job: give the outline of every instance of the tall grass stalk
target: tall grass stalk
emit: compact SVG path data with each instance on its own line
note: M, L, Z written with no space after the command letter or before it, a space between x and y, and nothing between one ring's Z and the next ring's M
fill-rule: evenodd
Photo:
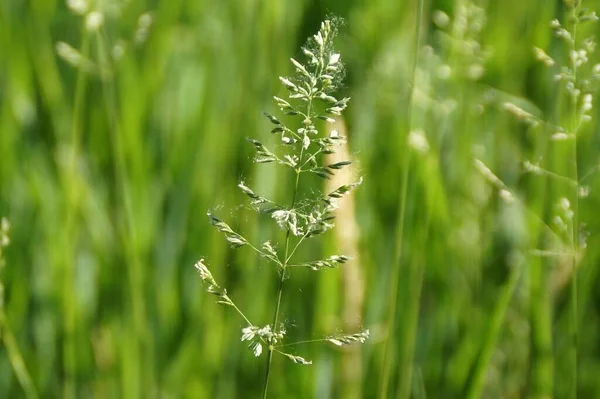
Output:
M74 98L71 119L71 133L69 145L69 154L66 166L62 171L62 181L64 186L66 199L64 206L65 218L65 223L62 229L64 244L71 246L71 251L64 250L63 261L63 286L63 327L64 331L63 348L63 364L65 375L65 382L63 388L63 398L70 399L77 397L76 375L77 365L77 345L75 336L77 325L77 304L72 297L75 284L75 262L77 247L77 225L80 209L78 187L80 183L78 173L78 167L80 160L80 150L83 125L82 115L86 105L85 96L88 79L88 72L81 66L77 71ZM90 51L90 36L83 22L82 37L80 53L85 60L88 56Z
M285 233L284 251L278 251L276 244L267 241L259 248L220 219L208 212L209 220L226 238L233 248L247 247L276 267L278 274L278 287L272 324L259 327L251 321L217 282L202 259L194 264L209 293L217 296L217 303L232 307L248 325L242 329L242 341L250 341L249 347L257 358L263 353L263 345L267 347L266 365L262 397L267 398L272 371L273 354L277 353L298 364L309 365L312 361L281 350L310 342L328 342L336 346L365 342L369 335L368 330L352 334L335 334L323 338L283 343L286 333L285 323L280 323L283 304L282 298L286 279L290 277L290 269L307 269L315 271L339 267L351 258L344 255L333 255L324 259L292 262L298 257L297 251L306 240L319 236L334 227L332 212L338 208L337 201L359 185L363 179L351 184L343 184L327 194L301 195L299 188L301 174L329 180L339 170L350 165L351 161L342 161L331 164L323 163L324 155L332 154L346 141L335 128L321 136L316 126L317 118L331 124L345 109L350 98L334 98L335 91L344 75L340 54L334 51L333 40L336 34L336 25L327 19L317 34L313 36L302 50L306 59L305 64L291 59L296 71L296 76L289 78L280 76L280 80L289 93L288 100L275 96L274 100L285 115L302 119L294 126L268 113L264 113L267 119L274 125L270 132L280 137L282 150L272 151L258 140L249 138L256 151L255 163L274 163L292 170L294 178L291 205L284 206L255 192L242 181L238 186L244 194L250 198L252 207L260 214L269 216Z
M487 330L483 340L483 346L478 358L472 374L472 379L469 386L466 397L468 399L476 399L481 398L488 369L501 332L505 317L507 311L521 275L521 269L523 265L519 262L512 265L509 278L502 288L495 308L491 316Z
M1 273L6 264L3 249L10 243L9 234L9 223L7 219L1 217L0 222L0 343L4 345L8 354L9 360L17 379L23 390L27 399L34 399L39 397L30 374L27 368L22 354L16 339L13 333L5 311L4 296L4 286Z
M87 2L69 2L68 5L72 12L80 16L83 27L81 49L77 50L66 43L59 42L56 47L58 55L77 69L77 77L72 118L72 132L70 141L68 162L62 173L67 198L65 211L67 218L63 241L73 246L75 252L80 251L76 233L76 224L80 215L79 192L84 191L83 182L78 176L80 164L86 161L81 157L81 138L83 126L80 120L85 104L85 94L88 75L97 77L101 84L101 93L110 138L108 142L115 168L117 208L115 225L123 247L123 256L127 265L129 288L127 292L131 295L132 313L131 323L124 351L122 373L123 390L129 396L138 397L155 390L152 385L142 381L153 381L151 362L145 360L152 358L153 349L149 343L149 332L145 320L144 277L141 255L142 251L138 227L140 222L134 203L141 207L143 199L134 195L143 192L139 175L128 173L128 164L139 168L144 152L137 147L140 143L134 135L137 131L126 131L122 129L121 108L117 98L116 61L122 58L127 43L123 39L111 47L108 30L105 26L105 10L100 6L90 9ZM65 328L66 334L64 356L67 379L64 396L71 398L79 393L69 370L75 369L76 350L71 339L77 324L77 302L65 299L71 296L75 285L74 276L76 254L65 253L66 270L64 274L65 310ZM151 20L150 14L145 13L140 16L134 41L138 46L146 40ZM96 51L94 60L90 55L92 44ZM125 157L128 153L135 154L130 160ZM129 152L128 144L135 148Z
M578 329L579 325L578 318L578 269L579 237L579 192L580 188L578 171L579 165L578 160L577 139L580 122L580 118L578 110L578 96L571 95L571 110L570 131L573 136L573 141L572 145L573 153L572 165L573 171L573 180L578 183L574 186L573 205L573 223L571 229L572 272L571 281L571 302L572 356L573 385L571 394L573 398L578 398ZM573 4L570 17L573 21L572 36L572 46L569 53L577 51L577 26L579 22L579 13L582 0L575 0ZM570 57L572 63L573 79L574 86L577 87L580 83L578 80L578 64L576 58Z
M39 398L37 392L30 374L27 368L17 342L11 328L10 327L4 310L0 310L0 340L6 348L10 362L18 381L24 392L26 398L31 399Z
M278 289L276 306L273 319L273 325L277 326L279 319L284 283L286 275L286 271L288 263L290 236L290 229L286 232L284 256L284 261L282 266ZM268 355L267 356L263 392L263 398L267 399L268 388L273 354L274 348L270 346ZM300 178L300 172L296 171L296 177L290 209L294 208L298 191L298 187ZM308 107L307 117L310 118L311 101L310 99ZM302 159L303 149L301 151L300 159Z
M569 366L572 376L569 395L574 398L578 397L579 374L578 346L579 342L579 270L586 244L581 236L585 234L584 227L580 222L579 198L587 196L588 189L583 186L579 174L578 138L581 132L582 125L593 118L589 113L592 109L593 96L596 86L595 82L600 78L600 63L590 69L584 68L589 61L588 57L594 52L596 45L593 37L580 39L578 33L579 25L590 22L597 22L599 18L594 11L582 7L582 0L565 0L567 21L564 26L555 18L550 24L556 36L564 43L568 60L553 77L561 85L567 98L566 105L558 109L557 124L532 120L531 115L516 107L518 118L525 120L529 119L529 124L536 127L541 123L554 132L550 140L557 142L567 141L571 149L566 176L550 171L526 161L525 169L532 173L553 178L568 187L568 194L560 198L555 206L556 212L554 221L564 240L559 238L559 242L565 241L564 247L571 247L568 255L570 262L569 268L570 290L568 319L570 340L568 340ZM550 359L534 368L534 393L549 395L553 393L551 387L552 379L547 370L551 369ZM534 48L535 57L548 67L553 67L558 63L541 49ZM540 335L543 350L550 350L550 333ZM540 269L538 273L539 281L547 281ZM548 286L537 287L539 292L548 291ZM545 319L545 325L550 325L550 316ZM546 358L548 354L542 353L541 357ZM549 304L541 306L547 309ZM539 312L543 315L549 312ZM580 69L584 71L582 75Z
M434 206L430 203L427 207L422 230L419 233L419 244L423 246L423 250L418 252L411 260L410 267L407 271L406 282L406 287L408 298L405 305L406 311L406 315L403 319L403 325L400 333L399 362L397 378L398 384L396 391L396 398L410 398L413 387L414 354L417 346L416 340L419 322L420 304L423 283L427 260L427 241L430 233L431 225L431 207Z
M393 353L396 349L395 344L395 334L397 307L399 300L398 295L399 281L402 268L402 257L403 253L406 210L411 164L411 146L405 145L403 153L403 170L401 187L398 202L398 218L396 224L394 255L392 259L392 270L390 278L389 305L386 321L386 329L383 348L383 358L381 370L379 393L379 398L386 398L388 394L389 383L392 363L394 358ZM407 94L406 111L407 118L402 133L407 137L411 126L412 108L415 85L415 75L418 63L418 56L422 43L422 34L421 30L424 5L424 0L417 0L417 4L415 24L415 43L409 85L409 90ZM412 366L399 365L404 368Z
M133 342L130 354L125 365L123 380L126 392L132 397L140 397L152 391L151 387L142 385L141 381L153 381L148 375L150 367L144 360L152 351L151 346L147 344L149 334L146 325L144 298L144 275L139 252L139 242L133 210L132 187L132 179L128 179L124 131L120 120L116 89L116 66L109 54L109 40L105 27L101 26L96 31L94 36L96 40L98 61L101 70L102 96L109 126L112 146L112 155L116 164L116 185L118 196L121 202L119 216L125 221L119 225L121 238L124 244L128 275L129 292L131 299L133 317L131 321L130 336Z

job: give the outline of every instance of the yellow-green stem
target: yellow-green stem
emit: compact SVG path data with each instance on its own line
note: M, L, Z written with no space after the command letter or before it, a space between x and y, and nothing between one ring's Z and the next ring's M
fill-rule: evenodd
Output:
M571 227L572 261L571 300L572 313L571 317L572 329L572 364L573 376L572 397L577 399L578 373L578 270L577 266L578 240L579 184L577 184L575 188L573 204L573 223ZM578 183L578 167L577 132L579 121L577 105L579 99L574 95L572 97L571 133L573 136L573 157L574 181ZM574 18L573 33L573 51L576 51L577 29L579 8L579 4L572 9L572 17ZM577 61L573 58L573 70L575 91L577 89Z
M66 195L65 213L66 215L64 229L66 243L73 243L73 251L76 251L76 243L74 229L79 207L79 203L77 185L79 181L77 173L77 165L79 161L79 150L81 139L81 114L84 107L84 96L87 79L87 72L81 65L77 74L72 118L69 160L63 175ZM76 388L75 375L77 353L76 342L74 338L77 321L77 314L76 303L72 298L74 279L74 261L75 253L64 253L63 288L63 303L64 313L63 320L64 326L63 355L63 364L65 375L65 380L63 388L63 398L68 399L76 397ZM82 35L81 54L85 60L89 56L90 39L85 27Z
M396 242L391 277L391 282L392 286L390 292L391 304L388 311L386 326L386 335L384 340L383 359L383 363L381 369L381 381L379 391L379 398L383 398L387 397L392 359L390 348L394 348L393 341L393 337L395 325L395 316L397 311L398 293L398 289L403 249L405 221L406 205L411 164L410 159L411 151L409 147L405 145L402 182L398 204L399 208L396 235ZM418 0L418 5L416 25L416 39L413 60L409 95L408 93L407 112L406 131L410 130L411 122L415 75L418 61L418 56L421 43L421 26L424 4L424 0Z
M502 289L491 319L484 341L483 347L479 356L467 394L467 399L477 399L482 397L482 392L484 385L486 373L499 337L507 309L518 282L521 270L522 264L517 264L512 266L509 278Z
M281 272L278 291L278 298L274 315L273 328L274 332L277 328L284 282L286 274L286 270L289 259L288 256L291 231L288 229L286 233L284 256L284 260L281 268ZM267 399L268 386L270 374L273 352L274 349L271 344L268 349L267 362L263 391L263 399ZM293 209L296 201L299 183L300 171L296 169L296 178L292 201L290 209ZM302 159L302 153L301 151L300 160Z
M37 392L27 368L16 340L9 325L5 314L3 310L0 310L0 339L6 348L11 365L27 399L33 399L38 398Z
M132 202L128 181L128 177L123 138L123 133L118 113L114 75L114 69L108 56L107 41L101 30L97 35L98 55L104 72L102 93L113 140L113 154L116 164L116 175L117 189L122 202L122 210L125 222L123 226L122 237L126 247L125 254L128 266L128 276L132 305L132 327L133 346L132 351L135 355L135 359L131 359L131 371L134 378L124 378L123 383L127 382L127 387L123 389L131 396L138 397L143 395L145 390L153 390L145 384L152 383L151 368L146 360L152 356L152 349L148 342L148 336L145 324L145 312L143 290L143 271L139 253L136 227L132 207Z

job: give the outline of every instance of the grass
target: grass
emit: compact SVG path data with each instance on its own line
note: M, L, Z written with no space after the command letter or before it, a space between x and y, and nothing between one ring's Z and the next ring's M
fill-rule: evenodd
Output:
M555 18L571 30L565 2L527 1L478 2L485 11L485 23L475 39L454 23L464 1L351 1L246 3L132 0L115 9L103 2L104 24L97 30L85 30L85 20L61 2L40 0L26 4L10 0L0 5L0 214L11 221L11 245L4 249L5 320L15 340L3 334L0 346L0 391L3 397L261 397L266 366L248 353L238 334L244 323L208 298L191 266L200 254L210 260L211 270L251 320L271 322L279 286L270 268L253 258L248 247L235 251L205 223L206 210L212 209L254 243L276 236L278 229L240 205L246 200L236 185L243 179L264 196L285 199L293 188L282 171L255 167L245 137L264 138L271 127L259 112L276 113L270 96L286 94L276 77L294 74L288 57L300 57L299 45L318 28L326 9L346 19L337 42L349 72L341 96L353 98L343 119L356 174L366 178L353 196L356 243L358 285L345 270L315 274L301 273L285 282L282 300L290 340L319 339L344 325L369 328L373 336L357 353L310 344L293 353L315 361L311 367L300 367L274 355L269 390L270 397L598 397L600 365L598 298L596 292L600 259L596 210L599 204L597 106L588 113L593 120L577 126L582 99L572 103L565 88L552 80L557 70L537 61L533 46L543 49L559 65L569 65L568 47L548 25ZM92 61L97 72L81 72L56 54L57 42L67 43ZM340 250L339 237L329 232L324 241L299 249L298 256L313 259ZM555 221L561 199L568 198L573 217L565 233ZM556 125L577 132L576 140L553 140ZM598 32L596 24L577 26L577 43ZM461 44L473 39L490 52L464 54ZM587 64L576 67L579 81L599 62L592 53ZM534 119L517 119L504 103L515 104ZM324 190L320 182L300 180L300 190ZM586 249L577 249L579 228L589 232ZM365 299L351 304L350 283ZM600 1L583 0L582 8L600 9ZM423 45L413 73L413 55L418 41ZM125 53L117 61L112 56L120 43ZM580 185L590 192L579 198ZM422 5L423 19L415 18ZM273 136L264 145L276 145Z
M399 300L399 282L401 271L407 269L402 267L403 259L405 221L412 152L411 146L405 145L402 152L404 161L402 168L403 172L400 193L398 200L398 217L397 221L395 245L390 283L390 299L384 342L383 365L381 371L381 385L379 393L380 397L386 397L388 392L390 378L392 373L390 369L393 356L392 352L396 350L404 356L398 368L399 372L398 378L399 384L398 392L400 397L407 397L412 377L412 357L409 353L414 343L414 335L422 279L417 278L402 288L408 288L416 294L412 296L412 303L406 305L408 317L404 319L405 333L400 335L400 349L395 343L394 327L396 323L397 308ZM419 58L419 53L422 46L422 31L421 27L423 16L424 1L419 1L416 15L414 51L406 105L407 109L407 119L404 130L404 136L408 138L408 132L411 128L412 107L415 93L415 76ZM428 223L424 230L428 230L430 224ZM422 270L417 273L422 276Z
M0 337L6 349L8 359L26 398L37 398L38 395L33 383L31 376L23 359L23 356L10 326L10 323L6 315L4 305L4 286L0 275ZM1 217L0 222L0 271L7 265L3 255L5 248L10 242L10 225L7 219Z
M262 397L267 398L274 352L302 365L311 365L312 361L285 351L289 348L317 342L341 346L365 342L369 335L369 329L357 333L331 334L319 339L312 339L289 342L284 341L290 323L280 321L283 317L282 299L285 281L296 274L294 270L305 269L317 272L337 268L353 259L347 255L335 255L315 260L298 260L296 255L301 248L336 226L331 220L339 219L339 200L349 195L362 181L347 184L339 183L321 193L301 192L300 187L301 176L317 177L327 181L338 180L352 162L346 159L335 162L329 161L347 142L335 127L336 119L346 109L349 98L335 98L336 90L341 82L344 72L340 54L335 52L333 41L338 30L335 21L325 20L316 34L309 38L307 45L302 48L306 60L302 63L291 57L297 76L278 78L289 92L287 100L277 96L272 97L286 119L280 119L266 112L264 116L272 123L271 133L280 136L281 146L277 150L268 148L258 140L253 138L246 139L256 148L254 162L258 164L272 164L292 171L293 188L291 192L291 204L286 206L255 192L242 181L237 185L250 200L251 208L259 214L269 216L285 233L283 249L278 249L277 236L264 242L260 248L220 219L208 213L210 223L223 233L233 249L248 247L277 270L279 281L274 310L273 323L261 327L251 322L214 278L202 258L195 265L200 277L207 284L206 291L216 296L218 304L232 307L241 317L246 324L242 331L242 341L250 341L249 347L257 358L263 353L263 345L267 347L265 374ZM324 134L319 134L318 120L325 120ZM290 125L289 117L296 119L296 123ZM348 246L347 241L341 238L341 244Z

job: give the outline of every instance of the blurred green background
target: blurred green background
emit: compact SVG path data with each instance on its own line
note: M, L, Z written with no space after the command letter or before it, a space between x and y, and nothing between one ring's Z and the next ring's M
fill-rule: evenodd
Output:
M256 323L267 324L272 318L278 281L274 270L245 247L235 252L209 224L205 213L209 209L254 242L284 239L271 221L250 211L237 185L242 178L260 193L284 199L289 190L283 169L252 163L253 150L243 137L256 137L274 146L263 111L277 114L272 96L286 94L277 77L293 73L289 57L301 57L300 47L330 14L345 19L337 43L348 74L340 96L353 97L344 118L356 175L365 181L339 217L340 234L330 233L303 250L307 260L339 251L355 255L353 264L324 272L299 271L285 284L283 315L291 338L308 339L369 327L372 337L365 345L342 350L323 345L298 347L294 352L315 362L304 367L276 357L270 388L271 398L467 397L502 398L564 398L573 394L571 258L563 256L538 256L535 249L563 252L568 242L551 230L560 197L574 198L571 184L524 171L523 161L537 163L557 174L573 176L572 142L552 141L549 125L527 128L502 107L507 100L556 125L565 119L563 92L553 81L554 72L535 61L532 46L540 47L565 66L565 46L554 37L548 23L567 14L563 1L513 0L479 2L481 9L466 1L424 1L420 37L416 34L419 4L414 0L298 0L294 1L114 0L5 0L0 3L0 214L11 221L11 244L5 249L3 342L12 330L32 382L25 391L14 373L15 354L0 344L0 397L29 397L247 398L260 396L265 365L240 342L242 320L205 293L192 264L203 255L218 280ZM599 228L600 187L593 173L585 182L590 194L579 201L579 218L590 234L578 265L578 394L584 398L600 397ZM580 176L599 165L600 143L594 108L592 118L579 133L577 160ZM507 203L474 164L479 158L520 200ZM408 146L408 131L424 131L430 146L414 152ZM85 28L88 11L99 10L105 19L98 30ZM323 189L323 181L307 179L305 189ZM578 34L598 35L593 24ZM600 1L586 1L585 6L600 9ZM422 49L413 74L417 44Z

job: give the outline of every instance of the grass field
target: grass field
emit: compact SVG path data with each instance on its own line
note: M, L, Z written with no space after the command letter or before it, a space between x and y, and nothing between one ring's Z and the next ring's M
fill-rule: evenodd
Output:
M600 137L593 91L600 75L599 58L586 38L598 36L600 24L585 21L584 8L600 10L600 0L585 0L573 10L574 0L430 0L211 1L199 0L5 0L0 3L0 215L10 222L10 245L0 247L3 304L0 308L0 398L253 398L261 395L265 370L264 358L256 359L240 339L241 320L206 294L193 264L202 256L210 260L211 270L245 312L265 325L271 321L279 281L272 267L245 248L233 251L205 217L209 209L253 242L284 236L269 220L250 211L237 185L242 179L269 197L285 198L294 182L285 170L251 163L255 151L244 137L253 137L275 146L270 123L260 112L278 113L271 96L286 94L278 78L295 73L289 57L302 57L300 46L331 15L344 19L336 44L348 72L339 97L352 97L347 110L334 126L350 138L343 152L354 161L348 179L362 177L365 183L341 204L336 230L302 249L307 260L342 251L355 259L336 270L298 272L286 287L282 317L291 338L312 339L343 331L371 330L371 338L363 345L338 348L321 344L299 348L314 364L305 367L275 357L269 389L272 398L600 398L600 174ZM305 181L303 190L329 190L322 179Z

